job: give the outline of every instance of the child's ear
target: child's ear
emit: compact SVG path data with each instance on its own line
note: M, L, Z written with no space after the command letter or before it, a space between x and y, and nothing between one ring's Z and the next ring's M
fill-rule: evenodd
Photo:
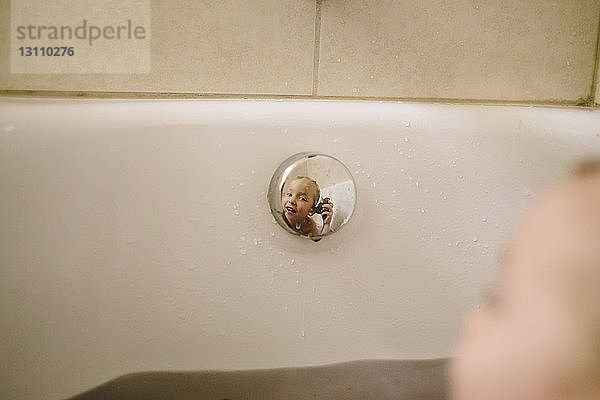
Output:
M316 212L316 207L312 207L308 214L308 216L311 216L315 214Z

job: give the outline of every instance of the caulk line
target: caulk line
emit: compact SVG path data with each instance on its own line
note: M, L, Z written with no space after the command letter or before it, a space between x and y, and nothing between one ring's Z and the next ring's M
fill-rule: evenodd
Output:
M456 98L395 97L367 96L336 96L288 94L284 95L280 94L251 93L243 94L211 93L181 92L119 92L97 91L64 91L42 90L0 90L0 101L4 98L52 98L97 100L106 99L152 100L161 99L187 100L191 99L224 100L228 99L243 100L298 100L369 101L434 104L455 104L478 105L498 105L556 107L565 107L588 108L592 106L579 100L547 99L527 100L510 99L506 100L496 99Z

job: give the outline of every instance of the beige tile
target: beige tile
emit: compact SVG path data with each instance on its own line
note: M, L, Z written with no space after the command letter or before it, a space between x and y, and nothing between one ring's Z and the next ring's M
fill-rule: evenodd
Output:
M1 38L0 43L0 89L108 91L143 91L209 93L310 94L312 89L315 7L314 1L280 0L261 0L242 2L234 0L218 1L203 1L185 0L152 1L151 52L151 74L10 74L8 55L10 20L8 12L2 12L0 19ZM9 0L0 0L0 9L8 11Z
M0 0L0 89L6 89L8 82L8 72L10 69L9 48L10 42L10 0Z
M596 0L551 1L541 0L524 1L510 0L430 0L422 1L378 0L325 0L322 9L321 41L318 91L320 95L479 99L516 100L552 100L573 101L589 95L593 73L596 36L600 3Z

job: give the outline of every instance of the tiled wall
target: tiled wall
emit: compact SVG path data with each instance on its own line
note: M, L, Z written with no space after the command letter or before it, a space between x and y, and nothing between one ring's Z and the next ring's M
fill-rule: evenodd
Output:
M427 0L419 1L397 0L206 0L151 0L152 26L151 74L11 74L9 60L10 0L0 0L0 89L5 94L24 93L19 91L79 92L125 92L129 95L162 96L166 93L186 95L297 96L411 99L441 101L461 100L573 104L600 104L600 91L597 87L598 32L600 19L600 0Z

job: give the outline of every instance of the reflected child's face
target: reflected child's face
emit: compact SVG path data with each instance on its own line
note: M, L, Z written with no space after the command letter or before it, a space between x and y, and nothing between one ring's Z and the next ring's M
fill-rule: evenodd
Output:
M315 202L316 204L314 183L306 179L294 179L286 188L282 195L282 204L285 217L291 225L302 224L307 218L315 213Z

